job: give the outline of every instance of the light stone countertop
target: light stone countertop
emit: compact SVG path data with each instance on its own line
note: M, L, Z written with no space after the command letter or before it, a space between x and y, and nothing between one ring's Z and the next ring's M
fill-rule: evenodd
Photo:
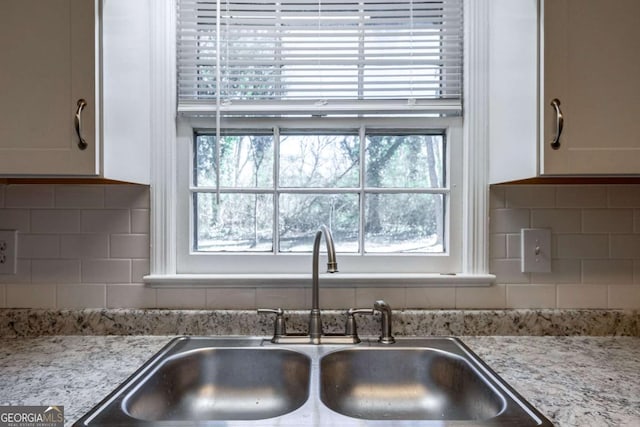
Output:
M473 350L494 370L526 399L558 426L640 426L640 337L474 336L460 337ZM71 425L115 388L173 337L167 336L49 336L34 338L0 338L0 405L64 405L67 425Z

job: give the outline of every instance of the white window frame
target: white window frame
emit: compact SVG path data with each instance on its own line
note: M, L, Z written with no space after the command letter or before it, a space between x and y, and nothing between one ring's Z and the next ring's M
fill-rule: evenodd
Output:
M189 217L190 195L187 190L190 172L189 159L193 142L193 129L202 126L196 119L177 119L175 85L175 1L153 3L151 16L152 32L152 113L151 122L153 143L152 176L152 238L151 272L144 280L153 286L282 286L298 283L310 273L310 254L276 255L283 258L297 257L294 264L309 265L308 272L284 271L279 267L270 268L274 254L254 254L265 263L259 272L236 273L245 269L233 264L228 270L212 273L210 257L218 257L226 262L239 255L221 254L193 254L195 264L184 263L184 257L189 257ZM460 257L456 271L451 271L445 266L437 270L405 265L412 256L386 256L385 259L393 259L393 268L377 269L370 265L360 266L353 262L344 263L347 272L326 277L327 284L361 286L490 285L496 277L488 273L488 222L487 218L488 192L488 129L488 30L489 0L465 0L465 79L464 119L444 119L431 127L445 129L454 143L447 144L448 149L459 147L461 152L449 153L448 159L463 159L457 178L453 166L450 184L452 192L460 192L460 206L451 210L460 213L446 229L460 229L460 238L453 235L449 242L454 257ZM442 256L429 254L422 258L436 260ZM355 255L352 259L364 259L372 257ZM349 255L339 254L343 259Z
M462 199L462 173L460 164L452 163L449 158L462 158L462 127L460 118L440 119L429 119L429 128L425 129L424 118L403 119L400 126L398 120L375 118L371 119L285 120L251 120L253 129L279 127L289 130L296 129L308 130L374 128L379 131L385 128L413 131L434 129L445 132L446 180L450 189L444 209L454 215L445 215L445 252L432 254L364 254L340 253L339 268L341 273L358 274L366 272L391 274L400 271L410 273L459 272L461 268L461 234L459 228L449 226L450 221L455 224L461 223ZM213 133L211 119L192 119L182 116L178 121L178 188L181 194L178 205L178 226L180 230L189 230L178 234L177 272L204 274L214 271L218 273L229 274L240 271L251 274L267 273L276 274L299 274L308 272L312 254L304 253L205 253L192 251L193 221L193 204L189 193L186 198L181 193L189 188L194 165L192 151L195 130L210 129ZM236 129L247 126L247 121L236 121L228 126Z

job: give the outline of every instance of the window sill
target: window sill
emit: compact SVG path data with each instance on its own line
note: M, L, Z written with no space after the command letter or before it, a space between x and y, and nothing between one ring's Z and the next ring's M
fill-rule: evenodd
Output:
M391 274L363 274L345 273L343 274L321 274L321 287L342 287L346 286L357 287L449 287L453 286L476 287L493 285L496 275L488 274ZM231 287L287 287L310 283L311 279L311 274L177 274L173 275L149 275L144 277L144 282L151 288L175 287L196 287L200 288Z

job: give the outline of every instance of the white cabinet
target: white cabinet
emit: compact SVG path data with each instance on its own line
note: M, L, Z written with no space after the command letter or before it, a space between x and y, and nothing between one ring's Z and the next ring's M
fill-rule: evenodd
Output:
M542 82L541 111L543 130L541 172L548 175L617 174L640 174L640 0L545 0L543 4ZM551 102L558 98L564 121L557 149L550 146L557 133L557 114Z
M640 15L640 0L493 0L491 4L490 71L490 183L497 183L539 177L640 175L640 27L637 20ZM559 99L563 122L558 145L552 146L558 127L556 110L550 103L555 99Z
M0 175L12 177L38 176L51 177L70 176L79 177L97 177L141 183L149 183L149 45L148 0L1 0L0 9ZM79 100L84 100L86 106L79 112ZM86 148L81 143L81 136L86 142Z
M96 106L97 92L95 82L95 46L94 5L92 1L74 0L3 0L0 4L0 56L2 63L0 70L0 172L4 174L54 174L89 175L97 173L96 124L97 111ZM84 99L87 104L81 115L82 132L87 141L87 148L83 150L79 148L74 126L74 117L79 99Z

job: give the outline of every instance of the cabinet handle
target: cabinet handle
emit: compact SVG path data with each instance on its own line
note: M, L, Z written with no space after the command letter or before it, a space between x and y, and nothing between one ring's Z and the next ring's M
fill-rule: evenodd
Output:
M554 107L556 112L556 133L554 138L550 145L551 145L552 149L556 150L560 148L561 143L560 142L560 137L562 133L564 124L564 119L563 114L560 108L560 104L561 104L559 99L556 98L552 100L550 105Z
M82 135L82 113L83 109L87 106L87 102L83 99L79 99L77 102L77 108L74 119L75 129L77 135L79 140L78 142L78 146L80 150L85 150L88 145L86 141Z

